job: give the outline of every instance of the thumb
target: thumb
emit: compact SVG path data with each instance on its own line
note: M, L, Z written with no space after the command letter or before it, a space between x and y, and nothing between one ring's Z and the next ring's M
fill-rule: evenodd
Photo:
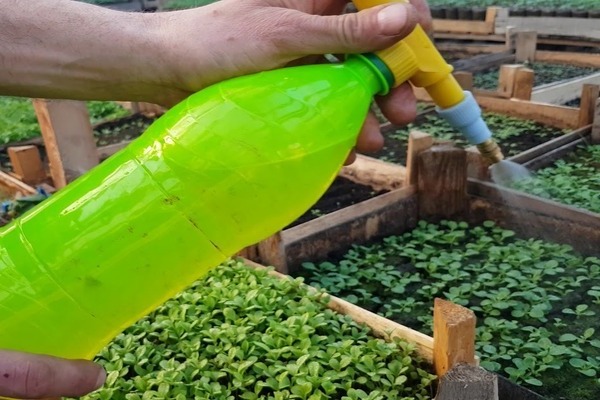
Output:
M347 53L358 53L379 50L392 45L411 33L418 21L418 15L412 5L405 3L392 3L387 5L370 8L354 13L332 16L326 16L303 14L301 23L290 23L289 26L298 28L297 37L303 38L298 44L302 48L298 50L306 54Z
M0 397L5 396L25 399L54 398L63 396L70 397L78 397L93 391L103 384L107 374L100 366L89 361L81 360L69 360L43 355L23 353L0 349Z

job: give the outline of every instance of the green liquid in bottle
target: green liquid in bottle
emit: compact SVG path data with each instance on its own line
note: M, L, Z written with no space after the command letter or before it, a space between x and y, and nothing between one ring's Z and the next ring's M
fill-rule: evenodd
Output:
M385 84L369 63L357 57L338 65L317 65L281 69L238 78L217 84L193 95L167 112L133 143L0 231L0 347L72 358L91 358L119 333L242 248L262 240L298 218L320 198L334 179L354 145L374 94L381 92Z

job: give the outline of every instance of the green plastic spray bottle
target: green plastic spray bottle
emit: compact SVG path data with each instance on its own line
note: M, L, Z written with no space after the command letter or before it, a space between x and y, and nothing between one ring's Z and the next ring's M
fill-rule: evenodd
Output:
M450 121L466 132L480 132L482 123L474 100L462 92L447 65L419 28L409 45L399 45L392 52L349 56L344 63L285 68L227 80L202 90L169 110L134 142L0 231L0 348L42 353L69 358L92 358L116 335L242 248L266 238L298 218L320 198L337 175L356 141L373 97L415 76L415 82L427 88ZM485 130L475 138L478 144L497 151Z
M386 92L390 84L382 65L375 65L363 56L352 56L343 64L315 65L281 69L227 80L198 92L168 111L134 142L0 231L0 347L72 358L91 358L121 331L238 251L269 236L299 217L320 198L334 179L354 145L374 94Z

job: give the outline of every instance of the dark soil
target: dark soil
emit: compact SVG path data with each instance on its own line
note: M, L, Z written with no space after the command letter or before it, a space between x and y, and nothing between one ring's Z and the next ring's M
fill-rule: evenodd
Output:
M386 190L380 191L376 191L369 186L356 183L348 179L341 177L337 177L331 186L316 204L312 208L291 224L286 227L286 229L299 225L319 217L361 202L387 192Z

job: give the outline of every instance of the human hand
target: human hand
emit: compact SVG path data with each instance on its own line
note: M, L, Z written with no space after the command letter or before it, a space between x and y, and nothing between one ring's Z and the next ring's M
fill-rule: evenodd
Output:
M7 95L40 98L141 101L171 106L208 85L233 77L305 62L316 62L314 56L368 52L386 48L409 34L419 21L426 30L432 24L425 0L410 0L412 4L392 3L349 14L339 15L348 4L347 0L222 0L207 6L181 11L153 13L130 13L111 10L82 2L67 0L31 0L20 2L0 0L0 5L6 5L0 16L0 25L12 26L10 30L0 30L0 41L12 44L0 47L0 58L4 60L0 83L0 93ZM409 86L403 85L377 100L384 114L392 123L401 125L413 120L416 114L416 102ZM357 143L357 150L367 152L381 148L383 141L376 118L369 114Z
M0 396L23 399L58 398L63 397L79 397L91 392L103 385L106 377L105 371L98 365L86 360L67 360L49 356L17 352L6 350L0 350Z
M170 89L160 91L162 98L158 100L167 105L176 103L190 94L211 84L233 77L300 63L306 60L315 61L314 55L358 53L383 49L400 40L412 31L417 21L427 30L431 25L430 13L425 0L411 0L411 4L396 4L376 7L356 13L339 15L349 2L340 0L222 0L208 6L187 10L155 14L160 21L162 46L165 51L161 73L162 87ZM393 89L388 95L375 99L388 120L397 125L404 125L416 117L416 101L409 83ZM379 122L373 113L368 114L356 146L359 152L375 152L383 146L383 138L379 129ZM354 159L353 153L347 162ZM193 35L189 32L199 32Z

